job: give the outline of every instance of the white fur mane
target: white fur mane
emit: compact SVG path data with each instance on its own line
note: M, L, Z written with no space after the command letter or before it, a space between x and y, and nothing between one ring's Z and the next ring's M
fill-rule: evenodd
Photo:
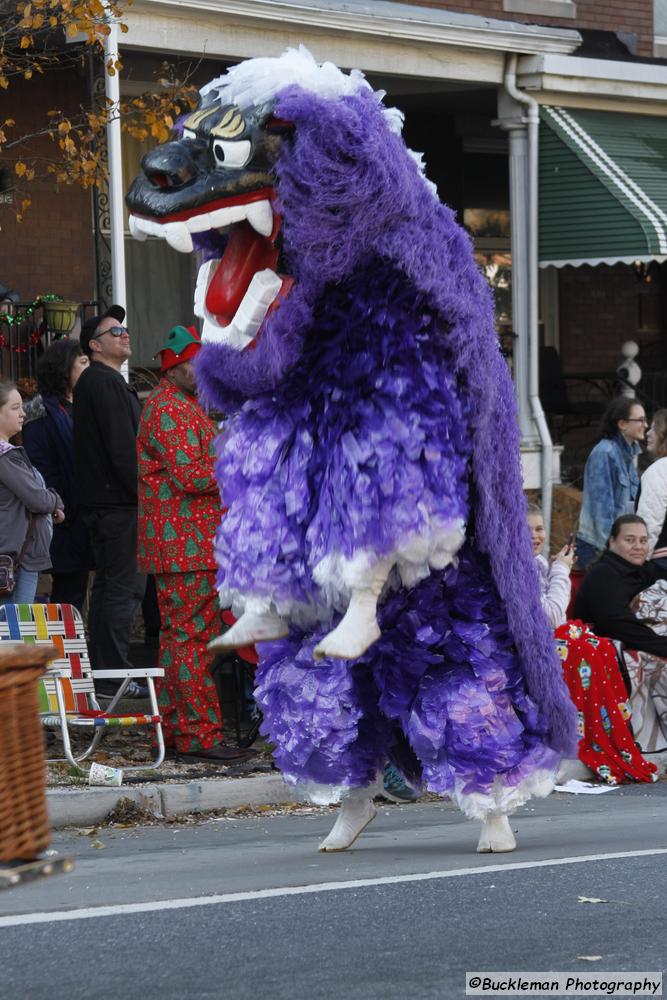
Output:
M222 105L234 104L242 111L251 107L261 106L273 101L280 92L292 85L297 85L307 91L326 99L334 99L355 94L365 89L373 92L382 109L389 128L396 134L401 134L404 117L400 109L382 106L385 91L373 91L362 72L355 68L347 75L331 62L319 64L305 46L301 45L297 48L288 48L280 57L262 57L246 60L232 67L222 76L210 82L201 89L200 94L204 97L214 92ZM421 154L409 151L418 164L425 183L437 198L437 188L425 177Z

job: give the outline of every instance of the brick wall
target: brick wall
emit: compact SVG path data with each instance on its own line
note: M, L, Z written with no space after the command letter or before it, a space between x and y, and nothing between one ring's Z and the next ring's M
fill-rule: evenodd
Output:
M653 56L653 0L576 0L576 18L557 18L534 15L507 13L503 10L503 0L466 0L459 2L452 0L408 0L414 4L526 23L534 23L569 28L580 28L618 32L636 38L636 54L642 56Z
M657 270L650 285L638 282L632 267L620 264L612 267L603 265L561 268L559 275L561 356L564 370L570 372L615 369L621 360L620 347L625 340L635 340L640 348L639 362L645 370L667 368L667 347L664 336L665 266Z
M46 180L26 185L26 191L32 199L32 205L21 224L16 222L12 205L0 204L0 281L16 290L24 301L32 301L38 294L55 293L78 301L95 299L95 287L91 195L77 186L58 186L54 181ZM53 71L30 81L12 81L9 90L3 93L3 117L15 118L16 128L10 131L9 136L28 135L43 126L47 109L57 108L72 114L88 100L84 74L70 67L66 70ZM35 139L30 146L33 155L49 157L53 156L53 145L49 140ZM13 173L15 158L10 149L2 156L2 164ZM24 150L20 158L27 158Z

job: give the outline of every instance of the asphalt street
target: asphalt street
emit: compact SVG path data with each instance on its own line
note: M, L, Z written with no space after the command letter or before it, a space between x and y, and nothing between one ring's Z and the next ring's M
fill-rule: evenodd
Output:
M55 836L53 847L75 858L73 873L0 893L0 997L15 1000L114 998L236 998L240 1000L432 998L464 996L466 971L661 971L665 969L665 869L667 862L667 782L629 787L596 796L555 795L519 810L512 819L519 847L513 854L479 856L474 852L479 828L448 805L429 804L385 808L350 852L322 857L315 848L334 820L331 813L210 820L201 824L105 830L93 836L71 831Z

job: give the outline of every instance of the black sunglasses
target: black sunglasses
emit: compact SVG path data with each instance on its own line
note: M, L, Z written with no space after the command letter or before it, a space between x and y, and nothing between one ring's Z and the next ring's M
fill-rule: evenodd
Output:
M107 330L95 333L91 339L97 339L109 332L114 338L119 338L124 334L129 333L128 327L123 326L115 326L107 329Z

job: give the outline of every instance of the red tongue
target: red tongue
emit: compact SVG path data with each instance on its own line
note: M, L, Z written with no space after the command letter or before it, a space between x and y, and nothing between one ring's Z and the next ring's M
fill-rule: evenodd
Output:
M210 282L206 296L206 308L217 320L220 325L226 326L231 322L246 292L254 274L267 268L275 269L279 254L270 238L262 237L246 222L242 222L232 228L223 256Z

